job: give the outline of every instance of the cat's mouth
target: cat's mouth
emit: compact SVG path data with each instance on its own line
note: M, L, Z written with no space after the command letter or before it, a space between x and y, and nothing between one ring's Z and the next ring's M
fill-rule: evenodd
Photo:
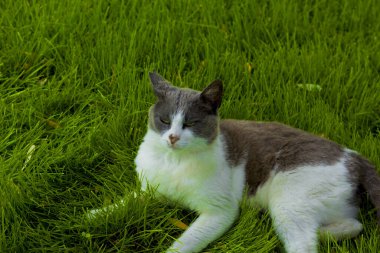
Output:
M171 144L169 141L167 144L169 148L175 150L180 149L179 145L177 143Z

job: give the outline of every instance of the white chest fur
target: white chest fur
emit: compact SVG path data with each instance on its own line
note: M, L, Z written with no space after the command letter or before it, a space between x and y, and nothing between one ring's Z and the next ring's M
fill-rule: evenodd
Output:
M172 200L180 203L193 210L200 212L206 212L216 208L220 208L224 206L236 205L241 199L245 182L243 165L235 168L231 168L226 161L224 151L223 142L220 136L213 144L200 152L190 152L179 150L173 150L163 145L158 134L149 129L141 145L136 158L136 168L144 189L148 185L156 189L157 192Z

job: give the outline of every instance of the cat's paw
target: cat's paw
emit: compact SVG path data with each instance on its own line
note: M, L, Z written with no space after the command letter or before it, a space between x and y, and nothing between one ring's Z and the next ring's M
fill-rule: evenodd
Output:
M93 209L90 210L85 213L85 217L89 220L93 220L101 217L105 217L111 213L116 209L124 206L125 204L124 200L120 200L118 203L101 208Z
M174 248L170 248L166 250L165 253L180 253L182 252L178 249Z
M178 241L177 241L175 242L174 242L172 246L168 249L167 249L165 253L185 253L189 252L189 253L193 251L189 251L189 249L182 243Z
M115 210L124 207L126 204L126 200L122 199L121 200L114 204L101 208L97 208L88 210L84 215L88 220L93 220L102 217L104 217L110 214ZM124 197L129 198L133 198L135 199L139 197L141 198L137 192L133 191Z
M98 217L102 216L102 212L104 216L104 211L102 209L104 208L96 208L98 209L94 209L88 210L85 214L85 218L89 219L87 220L92 220L97 218Z

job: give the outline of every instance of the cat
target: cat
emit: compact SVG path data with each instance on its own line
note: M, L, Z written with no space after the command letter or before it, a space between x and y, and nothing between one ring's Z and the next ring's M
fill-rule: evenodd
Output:
M239 206L246 192L249 203L268 210L273 221L274 228L288 253L318 252L318 233L327 234L338 239L355 237L362 229L362 225L357 219L358 205L356 201L359 188L364 188L377 211L377 219L380 226L380 178L374 166L356 152L341 146L331 141L279 123L227 119L221 121L217 114L222 102L223 88L221 80L215 80L201 92L189 89L175 87L158 74L154 72L149 75L157 101L149 110L148 129L135 159L136 170L144 191L150 186L156 189L156 194L167 198L197 212L199 216L179 238L172 245L166 252L198 252L225 233L239 216Z

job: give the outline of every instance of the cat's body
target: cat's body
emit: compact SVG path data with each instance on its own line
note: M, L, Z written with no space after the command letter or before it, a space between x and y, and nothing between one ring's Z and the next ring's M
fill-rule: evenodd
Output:
M221 81L215 81L201 93L197 91L175 88L155 73L149 74L158 102L150 109L148 131L135 159L137 172L144 188L149 185L155 189L157 193L198 212L199 216L167 252L198 252L223 234L232 225L239 213L239 204L246 192L251 203L269 210L276 230L285 247L288 252L317 252L318 231L329 233L337 238L354 237L361 231L362 225L356 218L358 208L355 200L358 187L362 186L368 192L380 219L380 179L372 165L354 152L344 148L333 142L278 123L264 123L249 121L227 120L218 120L217 111L221 103L222 90Z

